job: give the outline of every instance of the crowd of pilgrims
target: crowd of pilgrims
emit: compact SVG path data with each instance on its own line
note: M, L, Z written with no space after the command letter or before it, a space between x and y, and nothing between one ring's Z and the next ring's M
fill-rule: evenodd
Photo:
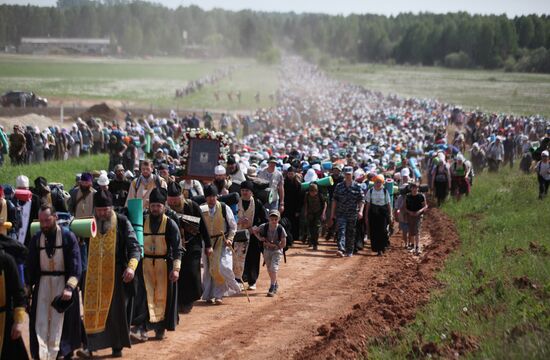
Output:
M216 123L208 113L201 121L193 115L180 118L174 111L168 119L126 117L126 126L101 124L95 120L78 121L73 129L77 131L90 125L107 134L110 157L108 169L78 174L75 184L55 184L40 176L32 182L24 175L18 176L14 186L0 187L0 318L2 330L1 359L23 359L28 357L20 332L28 312L30 356L36 359L90 357L98 350L112 348L112 357L121 357L123 348L148 340L149 336L164 340L166 331L173 331L198 300L221 305L225 296L256 290L262 259L271 283L266 296L276 296L279 289L278 269L295 242L302 242L316 252L322 235L334 249L335 257L348 258L358 251L372 251L381 256L390 249L390 236L394 231L402 234L403 243L391 246L410 250L413 257L420 254L419 234L429 195L439 205L450 196L459 199L470 192L474 177L487 167L492 172L520 158L520 167L524 172L536 171L544 196L550 183L548 157L550 134L545 118L464 112L452 106L433 100L387 96L327 77L322 71L295 58L286 58L281 67L277 106L259 110L251 117L224 116ZM213 180L188 179L181 167L181 134L201 126L213 133L221 129L233 140L227 160L212 169ZM87 219L94 217L98 233L92 238L77 237L60 219ZM133 199L143 199L143 224L129 222L129 202ZM93 132L88 146L81 142L80 150L85 151L95 148ZM31 222L39 221L39 229L31 234ZM19 127L6 138L23 135ZM149 146L144 145L147 133L151 137ZM450 125L459 130L449 134Z

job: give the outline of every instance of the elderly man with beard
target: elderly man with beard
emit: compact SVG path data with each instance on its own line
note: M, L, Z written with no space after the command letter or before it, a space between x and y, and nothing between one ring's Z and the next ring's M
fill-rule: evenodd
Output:
M203 278L204 291L202 296L203 300L219 305L223 303L222 296L228 296L240 292L240 288L235 279L235 275L233 271L233 260L231 247L237 226L230 207L225 204L221 203L217 200L217 188L213 185L209 185L205 189L206 204L201 205L201 212L213 244L213 251L204 262L206 265Z
M149 200L149 212L144 219L144 256L137 269L138 291L136 295L135 317L133 323L138 328L131 332L132 337L142 341L148 340L147 331L154 330L156 340L164 339L166 330L173 331L178 323L177 298L177 283L181 266L181 253L180 234L177 224L165 214L166 190L152 189Z
M267 213L261 201L253 197L253 191L254 185L252 181L247 180L241 183L241 197L239 203L239 220L237 224L239 230L244 229L250 229L255 226L259 226L267 221ZM242 280L248 282L248 289L252 290L256 290L256 282L259 275L260 267L260 255L262 251L262 247L260 242L256 236L251 231L250 239L246 253L244 264L244 270L242 274ZM235 273L238 278L239 274Z
M79 182L79 186L74 188L70 192L69 209L71 214L78 219L85 218L93 216L94 202L93 198L96 191L92 186L93 178L90 173L82 173ZM87 268L87 245L88 239L83 238L79 238L79 243L82 261L82 280L85 279L86 270ZM83 281L81 281L81 287L83 292L85 289L85 285Z
M140 246L137 240L133 227L126 217L113 211L113 202L111 194L107 191L103 190L94 193L94 212L98 228L96 237L90 238L88 260L89 265L85 281L87 285L84 294L84 324L87 336L87 348L79 353L80 357L91 357L93 351L111 347L113 357L122 357L122 347L130 347L129 328L130 320L126 309L132 309L133 295L135 291L133 284L134 274L140 259Z
M31 356L35 359L47 359L72 358L73 351L81 346L82 321L80 317L80 305L78 285L81 274L81 260L79 248L76 237L69 229L58 226L56 222L57 216L52 206L42 205L39 214L40 230L31 240L29 244L29 253L27 265L27 284L32 290L32 298L29 327Z
M189 313L192 309L193 303L201 298L202 293L201 270L201 254L204 241L204 254L209 257L212 253L212 247L210 237L201 213L199 205L191 199L184 199L181 187L178 183L173 182L168 185L167 208L166 213L169 214L171 210L176 217L183 215L184 219L178 221L179 226L182 239L182 246L185 250L182 257L182 263L178 285L178 307L180 312Z

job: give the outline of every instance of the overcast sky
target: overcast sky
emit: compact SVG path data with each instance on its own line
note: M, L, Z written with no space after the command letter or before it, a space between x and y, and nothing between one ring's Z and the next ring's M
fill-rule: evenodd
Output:
M452 1L446 0L310 0L306 1L302 0L160 0L154 2L163 4L170 7L185 6L195 4L207 10L217 7L232 10L252 9L254 10L288 12L293 11L298 13L309 12L336 14L365 13L371 13L389 15L395 15L402 12L427 12L441 13L463 11L479 14L501 14L505 13L510 17L526 14L550 14L550 0L456 0ZM56 0L0 0L0 3L11 4L33 4L45 6L51 6L56 4Z

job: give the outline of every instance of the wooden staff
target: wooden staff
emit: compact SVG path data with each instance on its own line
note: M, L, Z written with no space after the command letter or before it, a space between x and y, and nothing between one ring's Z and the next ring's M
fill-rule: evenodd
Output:
M249 303L251 302L249 296L249 295L246 288L243 283L243 288L246 296ZM228 247L231 249L234 258L237 258L237 255L233 247L231 246ZM226 234L222 233L216 237L222 237L222 240L225 241L225 235Z

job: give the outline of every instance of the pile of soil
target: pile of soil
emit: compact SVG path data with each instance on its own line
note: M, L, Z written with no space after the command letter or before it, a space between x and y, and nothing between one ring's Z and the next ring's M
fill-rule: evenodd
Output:
M120 121L124 120L125 114L121 111L115 108L111 107L104 102L103 103L97 104L92 106L82 113L77 116L81 118L85 121L91 118L100 118L104 121L114 121L112 120Z

